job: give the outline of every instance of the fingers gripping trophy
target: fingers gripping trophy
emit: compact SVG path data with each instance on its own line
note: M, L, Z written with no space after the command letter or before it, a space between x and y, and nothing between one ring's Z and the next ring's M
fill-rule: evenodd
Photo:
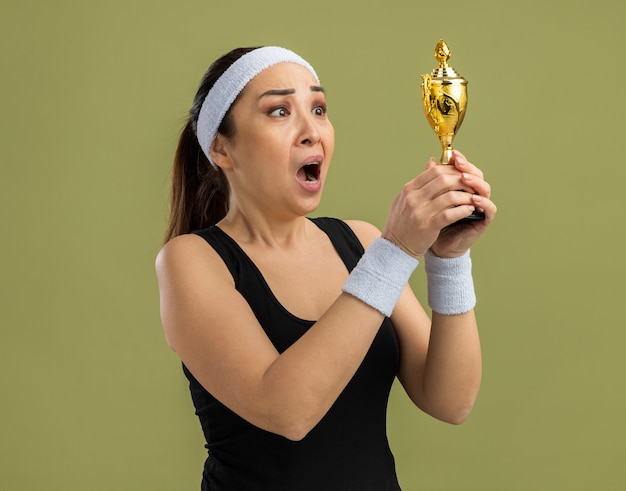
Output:
M458 131L465 116L468 98L467 93L467 81L456 72L448 63L451 53L447 44L441 38L436 45L434 56L438 63L438 67L429 74L422 75L422 85L421 83L423 108L427 119L434 132L439 138L442 148L442 152L439 163L443 165L448 164L453 152L452 144L455 135ZM461 221L484 220L484 213L475 212Z

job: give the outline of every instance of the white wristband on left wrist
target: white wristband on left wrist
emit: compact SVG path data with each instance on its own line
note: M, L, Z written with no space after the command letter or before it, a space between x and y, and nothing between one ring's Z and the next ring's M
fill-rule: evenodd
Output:
M472 264L469 249L464 255L454 258L440 258L429 251L424 256L425 269L427 278L428 298L429 305L434 312L446 315L459 315L470 311L476 306L476 298L472 274Z

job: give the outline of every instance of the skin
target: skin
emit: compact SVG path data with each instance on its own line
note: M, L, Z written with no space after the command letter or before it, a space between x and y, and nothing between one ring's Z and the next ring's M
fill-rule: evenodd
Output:
M383 315L340 289L348 274L327 236L306 218L319 204L334 148L334 131L325 111L325 98L313 76L300 65L285 63L270 67L251 80L232 109L236 130L234 138L217 137L210 149L212 158L230 181L231 197L229 212L218 226L238 242L259 268L279 302L295 316L316 321L306 334L280 355L274 348L243 297L236 291L230 273L217 253L200 237L188 234L170 240L159 253L156 266L161 298L161 315L167 341L203 386L226 406L253 424L293 440L300 440L322 419L359 367L383 320ZM427 315L407 284L391 317L401 347L398 377L414 404L434 417L456 424L465 420L477 396L481 375L480 345L474 311L457 316ZM429 160L425 170L404 186L393 203L382 235L419 259L429 248L440 257L454 257L464 253L491 223L497 210L490 198L490 188L479 169L457 152L446 167ZM381 232L366 222L348 222L366 248ZM476 209L486 212L486 221L445 228ZM307 181L302 163L319 161L319 178Z

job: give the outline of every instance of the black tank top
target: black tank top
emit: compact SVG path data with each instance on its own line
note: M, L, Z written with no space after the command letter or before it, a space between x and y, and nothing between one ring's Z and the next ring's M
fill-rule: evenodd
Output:
M191 394L207 443L208 455L203 471L202 490L223 491L399 491L394 461L386 435L386 416L388 396L398 368L399 353L396 335L389 319L385 319L359 369L323 419L301 441L295 442L258 428L244 420L219 402L204 389L183 364L183 369L189 381ZM272 343L281 353L301 337L313 323L294 316L278 302L258 269L237 243L216 226L195 233L207 240L223 259L234 279L236 289L244 296ZM328 235L349 272L364 252L360 242L346 223L336 219L319 218L312 221Z

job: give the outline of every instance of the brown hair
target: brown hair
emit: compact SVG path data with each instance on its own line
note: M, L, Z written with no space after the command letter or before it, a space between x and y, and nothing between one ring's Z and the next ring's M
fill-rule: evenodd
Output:
M224 217L228 210L229 190L227 181L222 171L211 164L202 150L197 139L196 130L199 113L206 96L217 80L236 59L257 48L251 47L234 49L214 62L203 77L189 113L188 119L181 133L172 168L170 202L170 216L164 239L164 243L177 236L214 225ZM233 137L235 128L229 109L217 131L227 137Z

